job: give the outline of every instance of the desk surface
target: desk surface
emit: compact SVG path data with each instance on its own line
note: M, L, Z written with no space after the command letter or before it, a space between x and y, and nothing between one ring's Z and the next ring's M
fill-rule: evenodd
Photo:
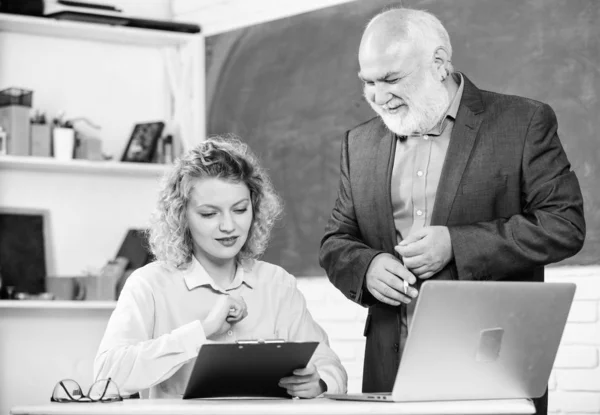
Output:
M450 415L465 414L473 415L496 414L530 414L535 412L533 404L527 399L511 400L477 401L432 402L403 403L338 401L322 398L309 400L300 399L264 400L237 399L201 400L148 400L138 399L112 403L51 403L44 405L19 406L11 409L11 415L181 415L202 414L225 415L264 415L285 414L308 415L347 415L370 414Z

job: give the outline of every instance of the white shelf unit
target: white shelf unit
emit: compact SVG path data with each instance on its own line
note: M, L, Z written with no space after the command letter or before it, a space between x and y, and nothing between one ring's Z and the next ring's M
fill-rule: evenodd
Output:
M173 98L169 104L173 107L170 112L178 115L179 119L175 120L178 125L183 146L192 146L203 140L206 135L205 122L205 90L204 39L202 34L183 33L160 30L136 28L96 23L92 23L0 13L0 33L12 33L108 43L130 45L163 49L163 55L168 71L175 72L169 74L170 87ZM191 69L182 66L185 60L192 65ZM182 85L183 79L187 79L188 85ZM168 52L177 51L175 55ZM186 74L193 74L187 78ZM183 59L184 54L188 59Z
M66 161L58 160L51 157L15 156L0 156L0 170L11 170L52 172L101 174L114 175L145 176L159 176L165 173L171 165L150 163L123 162L113 161L94 161L77 159Z
M149 121L165 121L167 133L181 136L188 146L198 143L205 137L204 71L204 37L202 33L192 34L7 14L0 13L0 70L6 71L0 89L16 86L34 90L34 107L53 115L64 109L69 116L85 115L103 127L102 134L113 147L106 152L113 154L115 161L59 160L53 158L24 156L0 156L0 207L10 209L38 209L48 213L48 230L45 242L51 249L49 262L54 265L46 270L49 276L76 276L87 267L99 268L114 255L127 229L145 227L156 203L159 178L169 169L170 165L118 161L128 133L121 126L117 136L108 128L112 115L121 125ZM132 88L125 90L128 101L112 108L111 97L120 97L117 90L109 94L97 86L104 82L114 85L133 84ZM16 304L21 307L104 307L98 304L23 303ZM139 67L134 57L123 62L109 60L137 50L141 58ZM148 116L135 105L150 99L160 99L159 104L149 105ZM81 69L86 75L74 80L60 76L63 66L67 75L77 74ZM95 65L100 69L102 78L93 76ZM93 93L87 94L84 82L89 82ZM23 68L22 75L18 72L24 62L31 65ZM40 54L39 64L31 57ZM137 72L143 73L140 79L135 78ZM154 65L146 71L146 64ZM153 78L145 76L150 71ZM55 49L57 60L53 60Z

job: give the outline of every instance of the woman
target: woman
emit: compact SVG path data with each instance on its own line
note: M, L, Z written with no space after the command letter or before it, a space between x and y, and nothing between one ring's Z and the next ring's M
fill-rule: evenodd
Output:
M165 178L149 232L151 249L157 260L133 272L124 286L101 343L94 364L95 379L111 377L126 396L140 391L143 397L171 398L182 396L200 346L210 341L233 342L243 339L280 338L289 341L316 341L320 343L307 367L280 381L279 385L292 396L311 398L326 392L346 392L347 375L335 353L329 348L326 334L308 312L303 294L297 289L295 278L280 267L255 259L265 251L272 227L282 208L268 177L246 145L235 139L217 137L208 139L180 159Z

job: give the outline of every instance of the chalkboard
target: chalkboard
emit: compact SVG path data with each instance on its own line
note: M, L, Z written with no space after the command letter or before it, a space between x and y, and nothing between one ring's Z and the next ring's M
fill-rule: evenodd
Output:
M357 51L362 31L369 18L386 7L399 4L394 1L372 0L349 3L212 36L206 38L208 134L235 133L249 143L268 169L276 188L285 201L285 218L276 229L264 259L282 266L296 275L325 275L318 263L319 242L336 197L338 178L340 141L345 131L373 116L372 111L363 100L358 77ZM456 69L464 72L479 88L529 97L550 104L558 114L560 138L583 188L588 231L585 246L579 254L560 264L596 264L600 262L600 166L599 123L600 101L600 2L593 0L568 1L554 0L455 0L450 3L438 1L404 1L404 6L429 10L440 18L449 31L454 49L453 63Z
M22 292L36 294L45 291L45 280L48 273L52 271L52 259L48 243L48 212L44 210L15 209L1 208L0 213L0 274L3 287L14 286L14 292Z

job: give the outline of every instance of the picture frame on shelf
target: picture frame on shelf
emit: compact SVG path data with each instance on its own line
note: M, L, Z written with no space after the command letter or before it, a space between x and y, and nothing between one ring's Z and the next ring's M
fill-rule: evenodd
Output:
M155 153L159 139L164 129L165 124L161 122L136 123L121 159L124 162L136 162L151 163Z

